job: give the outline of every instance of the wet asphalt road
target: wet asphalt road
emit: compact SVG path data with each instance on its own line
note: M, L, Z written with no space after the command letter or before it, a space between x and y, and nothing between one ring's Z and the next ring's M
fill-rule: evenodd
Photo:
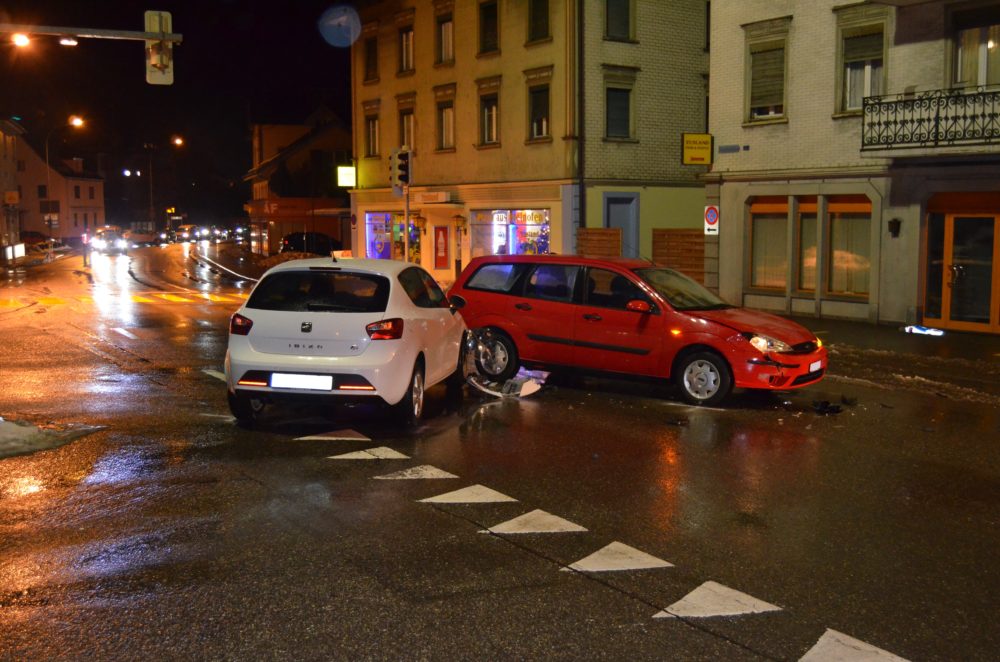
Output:
M223 384L208 371L221 371L226 321L246 289L196 266L175 246L97 261L86 270L74 256L0 283L3 380L0 416L59 427L75 422L104 428L55 449L0 460L0 659L800 659L831 628L908 659L994 659L1000 640L995 625L1000 517L1000 462L995 454L1000 408L959 391L908 389L857 369L788 396L741 395L725 410L685 408L664 389L609 380L563 379L523 402L431 390L430 418L415 432L397 428L376 408L339 409L326 418L302 409L268 417L253 432L236 427L227 414ZM779 607L780 611L719 617L652 618L711 581ZM562 570L616 540L668 562L673 567L597 573ZM564 518L587 531L539 534L494 534L481 532L536 509ZM435 505L419 501L478 483L518 501ZM341 460L330 456L384 445L409 459ZM456 477L392 480L376 478L426 464ZM302 440L298 438L347 428L371 440ZM820 414L812 403L824 400L842 406L841 414Z

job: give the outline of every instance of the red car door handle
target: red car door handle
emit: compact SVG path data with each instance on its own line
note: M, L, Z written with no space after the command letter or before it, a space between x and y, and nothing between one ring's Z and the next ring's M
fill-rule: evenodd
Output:
M602 317L598 314L585 314L584 313L583 318L589 321L601 321Z
M521 302L523 303L518 303L514 305L515 308L526 311L532 310L532 306L530 304Z

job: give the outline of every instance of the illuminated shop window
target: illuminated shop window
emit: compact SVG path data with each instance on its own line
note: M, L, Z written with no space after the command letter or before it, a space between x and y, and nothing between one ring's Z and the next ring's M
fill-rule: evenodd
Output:
M403 260L405 245L403 231L403 217L402 213L382 212L370 212L365 214L366 232L366 256L370 258ZM409 228L409 262L419 263L421 255L421 234L418 228L411 222Z
M530 209L522 210L500 209L498 210L473 210L470 226L472 253L473 257L484 255L523 254L549 254L550 226L550 211L546 209Z

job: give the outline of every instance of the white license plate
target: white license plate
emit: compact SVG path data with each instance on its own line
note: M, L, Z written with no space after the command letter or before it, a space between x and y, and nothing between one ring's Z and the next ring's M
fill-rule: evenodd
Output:
M816 361L810 364L809 368L809 372L815 372L821 369L822 365L822 361L820 360L821 361Z
M271 378L271 388L287 388L317 390L323 390L328 391L333 389L333 380L332 376L326 375L312 375L298 374L272 373Z

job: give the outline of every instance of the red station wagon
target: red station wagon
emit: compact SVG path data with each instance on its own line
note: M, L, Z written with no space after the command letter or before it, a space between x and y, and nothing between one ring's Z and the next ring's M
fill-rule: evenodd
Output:
M499 381L511 378L521 365L555 368L562 367L674 380L686 402L712 406L726 398L733 388L789 390L818 382L825 374L828 358L820 340L801 325L776 315L732 306L684 274L640 259L519 255L477 257L465 268L449 292L469 328L488 329L487 352L477 361L480 371Z

